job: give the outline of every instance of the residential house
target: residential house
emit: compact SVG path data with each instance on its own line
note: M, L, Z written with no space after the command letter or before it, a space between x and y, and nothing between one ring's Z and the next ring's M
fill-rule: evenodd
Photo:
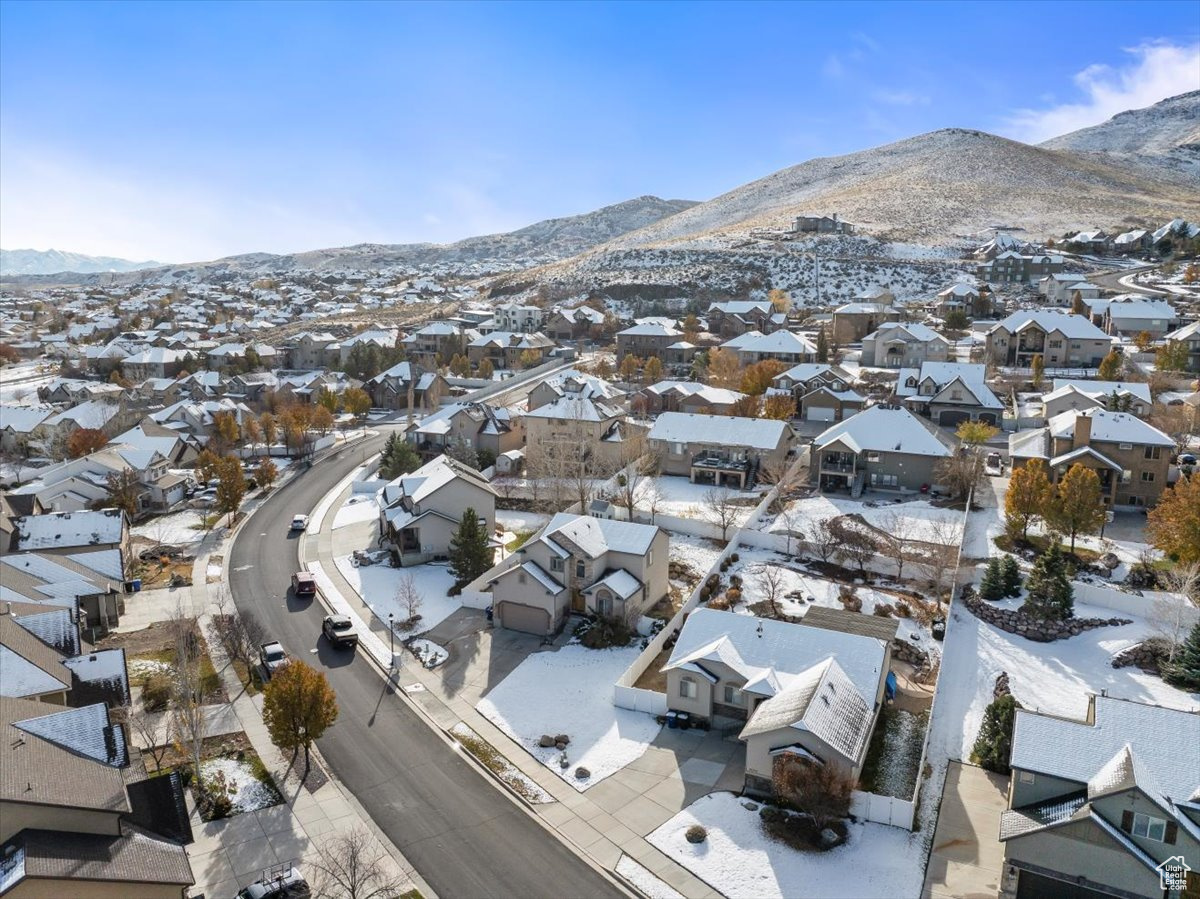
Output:
M861 773L874 727L883 705L891 657L891 644L899 624L895 620L865 621L862 614L813 608L809 612L826 612L822 626L809 626L806 616L798 624L699 607L688 616L664 667L668 710L719 725L726 721L741 722L739 739L745 743L745 791L752 795L773 796L773 774L780 761L790 758L833 767L841 774L856 781Z
M24 456L28 455L30 444L43 439L46 433L42 423L55 416L56 412L52 407L43 405L18 405L0 404L0 452Z
M811 451L810 480L818 484L821 490L845 490L857 497L865 487L880 490L897 490L903 492L928 491L937 486L937 464L954 453L951 441L905 408L890 404L874 405L830 427L814 439Z
M655 322L645 322L636 324L617 333L616 340L618 361L631 354L642 359L658 356L670 345L679 342L683 337L683 332L672 325Z
M363 388L370 395L373 407L396 411L411 408L429 410L437 408L443 396L449 393L450 387L447 381L439 372L426 370L420 365L404 360L364 382Z
M556 401L564 396L575 395L606 402L612 405L618 405L626 394L608 381L591 374L572 369L565 369L541 381L530 391L527 401L527 408L531 410Z
M66 608L47 609L35 604L8 601L0 611L0 696L78 707L100 702L112 709L130 705L130 693L124 648L97 650L82 645L78 623Z
M1108 334L1132 337L1146 332L1153 338L1160 338L1175 328L1179 322L1179 316L1171 304L1163 300L1154 300L1135 295L1122 295L1107 302L1103 317L1102 327Z
M975 258L987 260L993 259L1005 252L1029 253L1035 250L1032 244L1004 232L997 232L993 238L985 244L976 249L973 254Z
M793 224L793 233L841 234L850 235L854 234L855 226L840 219L838 214L828 215L806 213L796 217Z
M393 328L377 328L368 329L340 341L338 345L338 360L340 364L345 365L356 347L374 347L380 351L395 349L400 332Z
M157 347L147 349L124 358L121 362L121 367L124 377L133 381L141 381L147 378L174 378L184 369L191 354L184 350Z
M797 416L810 421L839 421L862 410L866 403L866 398L851 388L854 378L838 366L825 363L805 363L793 367L774 378L768 394L784 392L794 396Z
M580 340L589 337L605 326L605 316L603 312L588 306L580 306L572 309L558 307L548 316L543 327L543 332L556 341Z
M662 473L670 475L687 476L692 483L707 483L744 489L752 488L762 473L774 481L784 473L795 436L789 423L777 420L672 412L664 412L656 420L647 437L650 450L661 460Z
M631 625L668 593L669 539L666 532L655 526L558 512L547 525L516 552L517 560L490 579L495 624L509 629L546 636L559 632L570 614L590 614L619 619Z
M1061 255L1037 253L1026 255L1012 251L1005 251L988 261L980 263L976 268L976 276L979 280L991 283L1029 283L1039 281L1042 277L1062 271L1065 262Z
M206 365L211 370L226 370L233 367L262 368L274 368L277 352L273 347L265 344L226 343L209 350L206 356Z
M460 402L446 406L420 420L407 436L424 459L430 459L447 452L456 446L469 448L477 454L480 468L486 468L503 453L521 449L525 442L524 420L504 407L494 407L484 402Z
M1008 809L1001 816L999 838L1005 847L1000 896L1009 899L1028 896L1127 897L1193 896L1200 886L1200 800L1200 714L1103 695L1090 695L1085 719L1079 720L1018 708L1013 728ZM1165 867L1177 867L1186 888L1182 890L1164 890Z
M1031 366L1034 358L1040 355L1046 368L1097 368L1113 346L1112 338L1085 317L1052 310L1024 311L1013 313L990 328L986 335L986 350L989 358L997 364L1027 368Z
M1113 252L1122 255L1127 255L1144 253L1152 248L1153 242L1151 233L1144 229L1135 229L1118 235L1113 241Z
M626 422L626 410L606 400L596 399L583 393L566 393L558 399L529 410L524 417L528 466L533 476L552 477L561 474L560 468L582 461L599 476L611 475L625 462L626 442L638 429Z
M995 426L1000 424L1003 413L1003 405L986 383L986 365L943 362L925 362L918 368L904 368L899 371L896 391L896 395L906 407L943 426L956 426L966 421L977 421Z
M699 382L664 380L643 389L635 396L633 403L634 409L645 414L656 415L663 412L680 412L725 415L732 415L735 405L747 395L736 391L713 387Z
M106 634L118 624L123 613L125 589L128 585L122 578L123 564L121 551L116 548L59 555L45 551L11 552L5 548L0 551L0 575L4 581L4 601L28 605L30 610L52 611L63 608L82 627L87 627L90 641ZM8 536L8 524L0 522L0 536Z
M534 332L495 331L472 340L467 347L467 357L475 369L487 358L495 369L513 370L540 364L555 347L554 342L543 334Z
M1101 255L1107 254L1111 250L1114 239L1103 230L1080 231L1064 240L1065 244L1074 245L1073 249L1078 248L1076 251Z
M76 430L85 428L101 431L110 437L127 428L142 416L138 412L129 409L124 401L116 402L89 400L54 414L43 420L39 426L44 434L44 441L49 444L65 446L66 442Z
M709 331L724 339L733 338L751 331L755 331L767 334L785 327L787 322L786 314L775 312L772 303L766 299L759 301L729 301L710 304L706 316Z
M1145 382L1132 383L1109 381L1097 381L1055 378L1052 382L1052 390L1042 396L1044 418L1049 419L1067 411L1084 411L1090 409L1106 409L1113 411L1129 412L1139 417L1146 417L1151 410L1152 402L1149 384Z
M787 330L776 330L769 334L763 334L757 331L749 331L722 344L722 349L733 350L742 366L748 366L766 360L773 360L791 364L813 362L816 358L816 346L804 336Z
M116 577L121 580L124 569L124 560L129 557L130 547L129 523L124 513L118 508L74 512L50 513L33 516L24 516L13 519L14 530L12 542L8 549L14 553L33 551L55 555L73 555L115 549L120 551L122 559L121 570Z
M1176 330L1164 335L1164 342L1169 343L1174 341L1183 343L1187 349L1187 360L1186 371L1194 373L1200 373L1200 321L1195 321L1184 325Z
M945 362L949 357L951 343L948 339L922 324L891 322L884 324L862 339L861 365L889 368L918 367L926 362Z
M478 471L454 459L443 455L390 482L383 488L380 499L380 541L391 547L402 567L447 558L451 541L466 509L473 508L489 536L495 532L495 491Z
M1076 463L1095 470L1099 479L1102 500L1106 505L1128 508L1153 506L1165 488L1174 442L1169 436L1129 413L1109 411L1097 408L1083 411L1066 411L1048 419L1046 427L1009 434L1009 450L1013 468L1021 467L1032 459L1041 459L1048 466L1050 479L1056 482Z
M226 397L218 400L190 401L184 400L153 413L149 416L154 422L169 428L177 428L191 436L201 443L206 443L214 436L216 417L223 414L232 415L239 427L243 426L248 418L254 417L254 413L248 406Z
M943 318L954 312L961 312L969 318L985 318L992 314L992 298L990 290L972 284L957 282L937 293L932 307L935 314Z
M478 331L444 322L432 322L402 339L401 343L404 347L408 360L419 364L426 369L435 369L448 362L456 355L465 354L468 342L480 336Z
M546 311L540 307L513 302L495 305L493 317L496 329L501 332L528 333L539 331L547 316Z
M1038 293L1046 299L1048 305L1067 307L1073 306L1077 298L1082 301L1100 298L1100 288L1088 282L1084 275L1060 272L1043 277L1038 282Z
M181 776L174 774L148 779L133 772L124 725L114 722L103 702L69 709L27 699L0 697L0 766L5 776L0 779L0 884L11 899L71 896L81 899L134 896L144 899L181 899L194 882L188 858L182 844L192 841Z
M858 342L882 326L886 322L898 320L902 312L892 305L894 301L888 293L886 302L856 302L844 304L833 311L831 340L840 345Z
M312 370L326 368L336 360L340 360L340 355L337 338L329 332L304 332L294 337L286 351L286 363L289 368L297 370Z

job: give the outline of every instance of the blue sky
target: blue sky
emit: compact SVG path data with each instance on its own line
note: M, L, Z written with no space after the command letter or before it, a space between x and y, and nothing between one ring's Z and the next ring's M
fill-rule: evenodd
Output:
M1200 87L1200 1L1171 3L778 3L440 4L0 3L0 244L179 262L253 251L287 252L360 242L447 241L589 210L643 194L702 200L808 158L851 152L943 127L970 127L1033 141L1102 121L1115 112Z

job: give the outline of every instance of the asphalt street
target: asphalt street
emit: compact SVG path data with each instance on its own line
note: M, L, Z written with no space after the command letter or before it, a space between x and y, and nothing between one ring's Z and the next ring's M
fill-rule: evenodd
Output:
M380 451L384 437L378 436L329 456L282 487L260 507L237 535L229 559L230 587L239 610L253 610L288 653L324 669L339 699L339 720L317 744L330 767L437 894L448 899L487 897L615 897L628 895L584 862L452 749L401 696L393 694L370 663L356 654L332 649L320 636L321 602L298 603L288 597L289 578L298 566L298 539L287 530L294 513L310 513L325 494L368 455Z

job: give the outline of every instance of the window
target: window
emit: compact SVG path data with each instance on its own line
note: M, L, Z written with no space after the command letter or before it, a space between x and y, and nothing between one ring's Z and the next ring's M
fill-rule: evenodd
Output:
M581 578L585 577L586 567L584 561L581 560L576 562L575 569L575 576Z
M960 401L962 398L962 394L961 390L957 389L953 389L951 392L951 400L956 401Z
M742 691L738 688L732 685L725 685L724 690L724 703L730 705L742 705Z
M1134 446L1130 443L1119 443L1119 450L1131 450Z
M1034 773L1027 771L1021 771L1019 775L1019 781L1023 784L1033 784L1035 781L1035 777Z
M555 572L562 572L564 569L564 564L562 559L558 558L551 558L551 570Z
M1062 348L1063 342L1062 340L1053 340L1049 341L1049 348L1059 349Z
M1149 483L1155 481L1155 475L1153 472L1143 471L1141 474L1141 481L1145 483Z
M1133 835L1160 842L1164 841L1166 823L1165 820L1139 813L1134 813L1131 831Z
M898 485L898 477L894 474L886 474L874 472L871 475L871 482L873 486L888 487L894 487Z
M523 571L518 573L518 579L519 583L524 584L527 582L527 576Z
M681 698L694 699L697 697L698 693L697 685L694 679L687 677L683 677L680 682L679 694Z
M1131 482L1132 478L1132 472L1129 470L1123 470L1121 476L1121 483L1127 484Z
M866 462L879 462L881 457L879 452L869 451L866 454Z
M653 552L654 551L650 550L647 555L647 565L653 565Z
M1145 447L1144 452L1144 458L1147 460L1159 460L1161 457L1161 447Z

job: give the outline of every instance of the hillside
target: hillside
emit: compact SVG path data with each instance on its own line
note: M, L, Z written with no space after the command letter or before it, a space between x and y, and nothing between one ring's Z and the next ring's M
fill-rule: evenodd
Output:
M0 274L5 276L22 275L44 275L65 272L88 273L113 272L125 272L161 266L162 263L152 261L138 262L112 257L94 256L52 249L45 251L29 249L6 250L0 249Z
M1200 91L1194 91L1164 100L1149 107L1120 113L1104 123L1054 138L1039 145L1044 148L1105 156L1133 166L1169 166L1188 173L1195 178L1200 178Z

